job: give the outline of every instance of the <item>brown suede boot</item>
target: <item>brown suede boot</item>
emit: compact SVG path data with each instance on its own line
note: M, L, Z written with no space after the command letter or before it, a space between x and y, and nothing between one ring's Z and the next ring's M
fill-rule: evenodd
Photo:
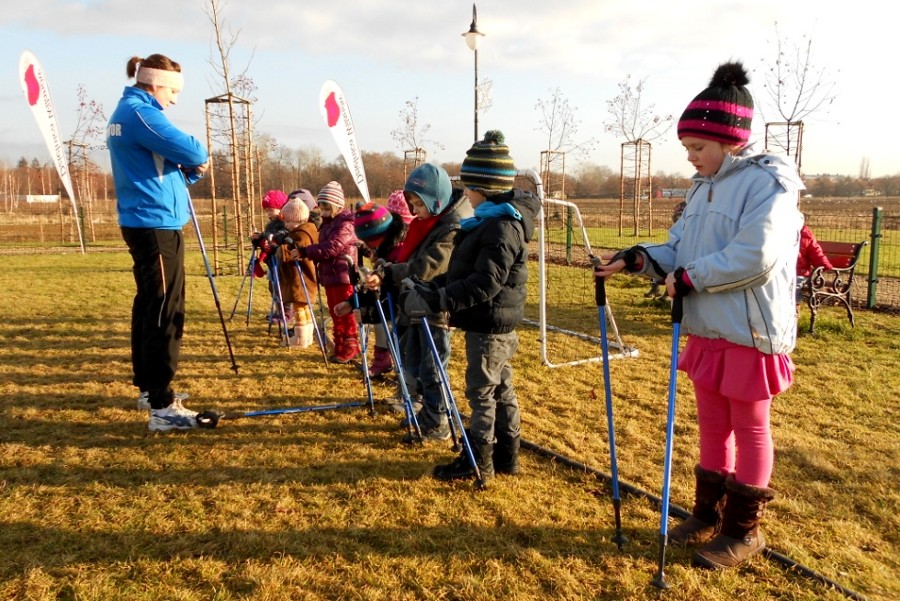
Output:
M699 464L694 469L696 478L695 499L691 516L668 533L668 543L677 546L694 546L706 543L716 535L721 527L722 517L722 509L724 505L726 476L720 472L703 469Z
M694 563L699 566L714 569L730 568L741 564L765 548L766 540L759 526L766 504L774 498L775 494L772 489L759 487L739 483L730 475L726 481L726 500L721 531L717 536L694 555Z

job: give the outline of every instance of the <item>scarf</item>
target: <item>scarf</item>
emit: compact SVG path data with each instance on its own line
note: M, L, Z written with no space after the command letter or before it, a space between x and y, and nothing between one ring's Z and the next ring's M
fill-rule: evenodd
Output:
M402 243L396 247L395 252L396 257L394 262L401 263L405 263L439 221L440 215L436 215L423 219L416 218L409 224L409 228L406 236Z
M522 221L522 214L509 203L501 203L483 202L474 210L474 216L460 220L460 226L463 232L467 232L473 230L486 220L492 218L509 216L518 221Z

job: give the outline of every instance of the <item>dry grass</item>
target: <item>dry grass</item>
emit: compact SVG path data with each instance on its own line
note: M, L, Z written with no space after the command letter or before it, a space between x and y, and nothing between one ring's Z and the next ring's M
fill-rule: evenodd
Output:
M610 540L614 529L608 490L595 478L525 452L521 477L498 477L487 491L475 493L470 483L444 484L429 478L431 466L452 456L445 444L403 447L394 414L354 409L223 421L217 429L159 435L146 432L146 415L135 411L128 356L128 320L133 289L128 254L7 257L0 280L5 318L0 326L0 520L0 599L651 599L659 594L650 584L657 562L658 510L642 496L625 496L621 513L629 543L620 553ZM780 493L767 515L766 530L772 547L871 599L897 599L900 522L898 400L900 396L898 317L861 311L853 330L838 310L823 309L816 336L802 336L796 355L797 384L775 402L774 417L777 457L774 485ZM364 400L363 382L350 367L324 367L316 350L286 351L266 334L261 300L248 329L238 317L229 327L241 374L231 374L218 319L199 255L190 256L188 323L178 387L191 394L188 406L238 411ZM611 363L620 477L658 495L661 477L670 332L666 311L643 300L644 284L622 278L610 284L609 296L624 340L640 349L640 357ZM522 328L516 376L527 439L606 472L609 468L601 370L597 364L551 370L540 365L536 329ZM667 599L838 599L842 597L759 556L743 569L720 574L690 568L690 552L669 549ZM696 435L689 382L680 382L671 500L683 506L690 502ZM233 277L217 281L227 317L240 280ZM452 360L451 377L464 411L460 360ZM387 383L374 384L378 401L393 392ZM457 358L462 340L454 334Z

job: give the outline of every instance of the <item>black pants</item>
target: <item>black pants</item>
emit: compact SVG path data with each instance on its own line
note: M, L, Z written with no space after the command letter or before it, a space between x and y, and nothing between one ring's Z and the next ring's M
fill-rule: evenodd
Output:
M177 370L185 316L184 240L181 230L171 230L121 227L122 234L133 260L133 272L137 290L133 301L131 325L131 343L133 374L133 383L142 391L148 391L151 407L160 408L170 405L173 399L171 384Z

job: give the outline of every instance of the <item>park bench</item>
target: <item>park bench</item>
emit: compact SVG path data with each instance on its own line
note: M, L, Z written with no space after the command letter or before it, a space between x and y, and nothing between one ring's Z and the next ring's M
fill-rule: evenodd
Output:
M834 305L843 306L846 310L851 326L855 326L851 297L855 269L863 249L868 243L864 240L858 243L825 241L819 241L820 246L834 269L815 268L808 279L804 284L804 294L811 312L809 331L813 333L817 316L818 308L823 305Z

